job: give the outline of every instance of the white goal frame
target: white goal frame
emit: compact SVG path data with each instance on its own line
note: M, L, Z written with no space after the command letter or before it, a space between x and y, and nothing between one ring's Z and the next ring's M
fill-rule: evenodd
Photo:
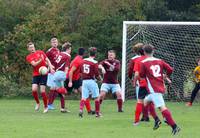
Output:
M124 102L125 100L125 90L126 74L126 51L127 47L126 49L127 35L127 26L130 25L200 25L200 22L175 22L171 21L167 22L157 21L123 21L123 32L122 36L123 34L122 45L122 64L121 81L121 88L122 98ZM136 35L138 35L136 34L134 35L132 36L134 37Z

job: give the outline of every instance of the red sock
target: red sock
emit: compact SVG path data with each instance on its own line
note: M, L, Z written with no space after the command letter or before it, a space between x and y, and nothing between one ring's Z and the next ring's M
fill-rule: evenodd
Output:
M85 104L87 111L88 112L92 111L91 110L91 108L90 99L88 99L90 98L86 99Z
M122 99L117 99L118 109L118 110L122 110L122 103L123 103Z
M98 114L100 110L100 102L97 100L95 100L95 110L96 114Z
M45 92L41 92L41 95L43 99L44 107L47 108L47 102L48 104L47 97L47 96Z
M167 109L163 111L162 112L163 117L167 120L168 124L172 127L175 125L176 125L173 119L169 110Z
M135 122L139 122L140 118L140 115L142 111L143 107L143 103L137 103L135 113Z
M148 105L144 106L143 107L143 116L145 119L148 118Z
M52 104L53 103L52 100L54 92L54 90L50 90L48 97L49 97L48 104Z
M61 108L63 108L64 110L65 106L65 100L62 94L59 94L60 98Z
M82 112L86 101L85 100L81 100L80 103L80 111Z
M41 103L39 102L38 93L37 91L32 91L32 94L37 104Z
M153 102L152 104L151 102L148 106L150 107L148 109L151 115L154 119L154 120L158 118L158 117L155 110Z
M52 97L52 103L51 103L52 105L54 101L58 94L56 90L54 90Z
M101 98L100 100L100 104L102 104L103 100Z

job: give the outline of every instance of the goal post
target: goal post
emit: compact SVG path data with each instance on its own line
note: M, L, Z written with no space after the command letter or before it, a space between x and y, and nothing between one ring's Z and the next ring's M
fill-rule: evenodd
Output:
M172 85L170 87L166 86L167 90L166 94L163 96L167 99L172 100L186 100L190 97L191 91L193 88L193 79L192 72L196 65L196 58L200 56L200 22L171 22L149 21L123 21L123 29L122 52L122 67L121 78L122 96L123 100L131 98L135 98L135 91L132 87L131 80L129 80L127 71L128 67L129 60L134 56L131 49L132 45L137 44L135 43L141 42L147 44L151 44L155 46L156 50L154 56L164 60L171 65L175 69L171 77L172 81Z

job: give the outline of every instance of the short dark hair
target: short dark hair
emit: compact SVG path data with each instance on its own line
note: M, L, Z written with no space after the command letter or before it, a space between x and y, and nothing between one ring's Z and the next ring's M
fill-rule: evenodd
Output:
M112 53L116 54L116 51L111 49L112 50L108 50L108 53Z
M143 48L144 52L148 54L152 54L154 49L154 46L150 44L145 44Z
M144 55L144 51L143 48L144 44L142 43L138 43L132 46L132 48L133 52L139 55L140 53L140 55Z
M78 55L83 56L85 52L85 49L82 47L78 49Z
M89 55L92 56L96 56L97 48L95 47L90 47L89 50Z
M62 46L62 51L65 51L71 47L72 47L72 46L70 42L65 42Z
M34 43L30 41L29 43L28 41L27 48L31 45L34 45Z

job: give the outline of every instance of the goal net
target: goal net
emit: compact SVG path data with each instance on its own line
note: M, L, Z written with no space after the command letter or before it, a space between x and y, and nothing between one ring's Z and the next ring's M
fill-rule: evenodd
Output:
M197 64L196 63L196 58L200 56L200 22L154 22L132 21L124 21L123 26L123 34L122 69L122 91L124 99L136 98L135 91L132 86L131 81L128 77L128 67L129 61L134 55L132 52L132 46L137 43L141 42L145 44L152 44L156 48L154 56L164 60L171 65L175 69L171 77L172 85L166 85L166 92L164 96L165 99L174 100L187 100L190 96L192 90L194 86L193 79L193 70Z

